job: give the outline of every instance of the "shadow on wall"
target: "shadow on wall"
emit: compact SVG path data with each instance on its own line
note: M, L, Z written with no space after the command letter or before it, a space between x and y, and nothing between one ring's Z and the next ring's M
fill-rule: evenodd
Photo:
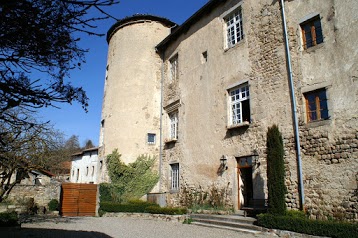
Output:
M257 172L259 173L256 173L253 179L254 195L254 199L265 199L265 192L264 187L265 185L264 180L261 174L261 172Z

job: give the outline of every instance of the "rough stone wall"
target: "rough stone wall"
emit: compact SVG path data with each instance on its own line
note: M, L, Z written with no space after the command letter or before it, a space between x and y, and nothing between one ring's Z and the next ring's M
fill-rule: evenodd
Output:
M43 185L16 185L11 192L8 198L16 203L21 203L26 202L29 198L34 198L34 203L38 205L38 207L48 207L48 203L53 199L57 199L59 202L60 200L61 183L54 181L53 180L51 184Z
M293 129L291 102L285 51L281 12L279 1L262 1L244 1L242 5L245 36L245 40L231 49L223 49L222 14L240 1L228 1L199 21L184 34L166 49L166 60L178 52L179 60L179 80L174 82L166 81L165 87L164 104L180 99L179 116L179 137L178 142L165 146L164 153L162 181L164 191L168 191L171 162L180 162L181 183L193 190L216 183L224 185L228 183L231 190L231 202L237 208L238 186L236 157L252 154L254 148L260 153L258 163L253 168L253 178L259 178L258 182L263 189L263 196L267 197L266 180L266 129L274 123L278 125L284 138L286 170L286 185L288 189L286 200L289 209L299 209L299 200L297 162ZM341 2L333 1L297 1L285 1L288 27L289 44L292 56L293 74L300 131L302 166L306 202L304 207L316 218L336 217L357 220L357 117L357 67L357 44L355 40L357 33L353 25L358 21L353 13L358 6L356 1ZM248 80L250 88L250 96L251 122L249 126L227 130L227 96L226 91L230 85ZM328 87L329 107L331 118L327 121L311 123L306 123L304 93L321 87ZM307 52L303 52L300 20L315 13L321 14L325 43ZM218 161L223 154L228 158L228 169L220 177L216 173ZM205 50L208 55L208 63L200 65L199 56ZM173 205L181 200L179 194L174 193L169 196ZM256 191L258 197L262 198L260 191ZM346 46L341 42L346 37Z
M357 11L358 5L357 1L308 1L295 0L286 3L286 10L293 67L293 72L296 89L296 96L298 104L298 116L300 123L300 134L303 178L305 194L305 208L313 218L327 219L327 218L358 220L357 209L358 211L357 191L358 187L357 176L358 167L357 140L358 123L356 115L358 115L357 100L358 90L357 81L354 80L358 67L357 41L358 31L355 26L358 21ZM320 88L326 88L328 99L329 120L314 122L307 122L304 93ZM302 34L299 24L303 21L319 14L323 32L324 42L314 47L304 50L302 46ZM298 200L295 194L295 181L296 175L292 176L291 172L296 165L294 160L287 162L287 184L290 189L286 199L290 208L295 208ZM286 146L288 154L295 150L293 138L286 137Z

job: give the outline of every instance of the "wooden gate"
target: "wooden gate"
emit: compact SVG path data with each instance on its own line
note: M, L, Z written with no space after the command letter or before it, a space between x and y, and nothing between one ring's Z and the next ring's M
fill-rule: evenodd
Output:
M67 183L63 183L61 191L61 214L64 216L96 216L97 200L97 191L98 187L94 184L87 184Z

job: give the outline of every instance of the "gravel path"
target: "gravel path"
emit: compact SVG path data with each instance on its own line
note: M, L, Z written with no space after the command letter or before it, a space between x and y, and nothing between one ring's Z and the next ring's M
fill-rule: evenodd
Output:
M129 218L107 217L86 217L82 218L67 218L55 219L50 221L46 220L29 221L28 223L23 223L20 228L0 228L0 237L5 238L20 238L25 237L30 238L69 238L73 237L80 238L88 237L92 238L107 238L111 237L118 238L167 238L196 238L200 237L211 238L223 238L230 237L240 238L263 237L268 237L268 233L264 234L255 235L227 230L213 228L209 228L193 225L184 224L177 222L170 222L157 220L153 220Z

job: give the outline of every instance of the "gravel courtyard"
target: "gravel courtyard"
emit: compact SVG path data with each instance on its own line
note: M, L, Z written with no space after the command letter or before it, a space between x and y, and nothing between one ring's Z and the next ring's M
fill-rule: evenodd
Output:
M219 238L232 237L239 238L266 237L271 236L267 233L263 234L255 235L220 229L203 227L194 225L183 224L178 222L172 222L156 220L128 218L108 217L85 217L81 218L60 218L52 220L41 220L29 221L21 225L21 228L0 228L0 236L3 238L18 238L22 237L31 238L69 238L74 237L79 238L86 237L93 238L97 237L106 238L112 237L117 238L165 238L192 238L197 237L214 238L221 237Z

